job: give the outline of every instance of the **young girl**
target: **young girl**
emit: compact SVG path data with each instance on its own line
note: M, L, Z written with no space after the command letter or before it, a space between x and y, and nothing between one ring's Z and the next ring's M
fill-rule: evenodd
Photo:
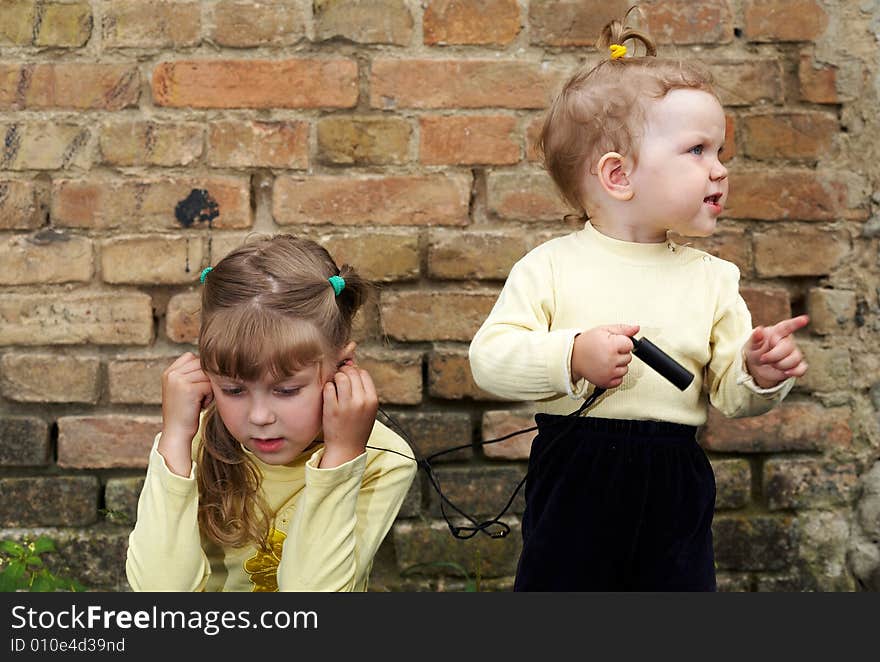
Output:
M346 264L339 270L326 250L311 241L280 235L244 244L201 275L203 283L199 357L185 352L163 374L163 425L151 452L145 484L139 500L137 524L130 536L126 569L133 590L318 591L365 591L374 554L395 518L416 471L409 445L375 419L379 400L369 374L356 366L350 336L352 319L367 293L367 284Z
M725 141L725 115L706 73L690 62L658 59L652 38L615 20L604 28L598 45L611 56L592 69L573 74L549 109L540 139L545 165L565 199L584 216L584 229L538 246L514 266L491 313L472 341L469 356L475 382L485 390L510 399L539 401L538 435L531 448L522 531L523 545L514 590L716 590L711 530L715 493L713 470L696 440L696 429L707 420L707 400L729 417L760 415L778 404L807 368L791 334L809 322L805 315L752 331L750 314L738 291L739 271L733 264L668 240L669 230L687 236L710 236L728 195L727 169L718 159ZM640 332L696 376L682 392L640 361L632 362L633 337ZM597 388L606 389L586 417L564 418ZM643 43L647 56L626 57L625 41Z

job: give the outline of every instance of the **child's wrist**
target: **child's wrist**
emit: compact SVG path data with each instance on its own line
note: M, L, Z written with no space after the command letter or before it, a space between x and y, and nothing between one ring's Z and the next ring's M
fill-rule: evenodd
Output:
M329 448L325 445L324 451L321 457L318 468L323 469L330 469L338 467L358 457L364 452L364 448L346 448L342 449L334 447Z

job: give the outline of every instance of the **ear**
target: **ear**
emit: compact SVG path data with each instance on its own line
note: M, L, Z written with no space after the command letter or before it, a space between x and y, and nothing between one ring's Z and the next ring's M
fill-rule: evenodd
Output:
M344 364L349 361L353 363L355 362L355 351L357 344L353 341L351 341L341 349L336 360L337 367L341 367Z
M612 197L620 201L628 201L635 195L629 177L629 163L622 155L616 152L608 152L601 157L597 165L597 175L603 189Z

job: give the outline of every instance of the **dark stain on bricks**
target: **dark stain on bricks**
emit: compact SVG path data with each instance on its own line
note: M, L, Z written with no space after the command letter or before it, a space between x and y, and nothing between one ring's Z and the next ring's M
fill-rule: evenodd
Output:
M7 128L4 138L1 164L6 167L13 163L20 147L21 141L21 136L18 124L13 124Z
M178 222L184 227L189 227L195 223L207 222L210 223L219 215L219 205L210 195L207 190L201 189L193 189L186 198L177 203L175 210L175 216Z
M16 105L20 108L26 107L26 95L27 91L30 86L33 76L35 65L24 65L19 72L19 78L16 90Z
M88 142L90 135L90 130L82 128L66 148L62 157L62 167L67 168L80 150Z
M139 97L139 92L136 88L138 81L138 70L133 68L128 70L122 74L114 86L105 94L106 110L117 110L135 104ZM125 97L135 88L135 97L132 101Z

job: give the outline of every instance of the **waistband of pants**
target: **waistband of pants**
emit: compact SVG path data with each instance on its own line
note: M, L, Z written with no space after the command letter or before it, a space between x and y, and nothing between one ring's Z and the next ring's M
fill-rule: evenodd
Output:
M568 430L568 434L588 434L593 433L606 435L636 442L643 440L651 444L659 441L693 443L696 439L697 426L661 421L600 418L589 416L578 417L539 413L534 417L540 433L545 432L552 434L554 429L561 431Z

